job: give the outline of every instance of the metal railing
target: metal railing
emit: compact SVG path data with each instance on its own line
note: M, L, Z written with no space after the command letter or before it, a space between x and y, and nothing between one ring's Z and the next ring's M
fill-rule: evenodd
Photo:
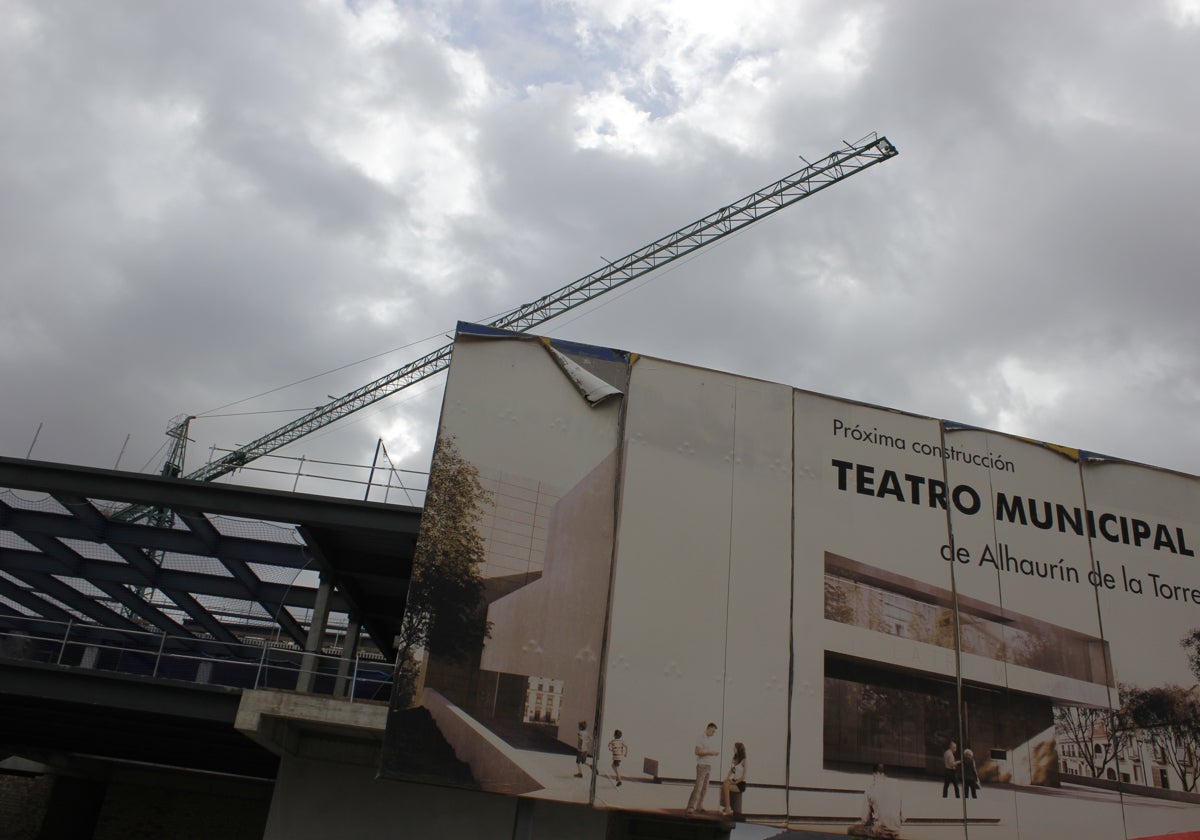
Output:
M73 621L63 622L31 617L9 615L0 617L0 658L208 685L255 689L268 688L295 690L301 679L310 684L306 692L364 700L388 700L391 688L393 667L385 661L358 656L352 658L302 650L266 639L233 643L190 636L180 636Z

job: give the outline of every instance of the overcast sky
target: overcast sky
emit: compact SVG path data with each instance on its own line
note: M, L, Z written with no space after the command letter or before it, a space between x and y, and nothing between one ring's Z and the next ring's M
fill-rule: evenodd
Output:
M1200 310L1200 2L755 2L548 0L544 2L71 2L0 0L0 244L4 306L0 306L0 456L37 459L154 471L171 417L195 413L188 470L202 465L214 447L234 448L442 344L458 319L480 321L559 286L781 177L875 130L902 153L646 281L537 330L1184 470L1200 474L1200 366L1195 318ZM441 394L437 382L388 399L282 450L288 456L368 463L381 436L398 465L425 468Z

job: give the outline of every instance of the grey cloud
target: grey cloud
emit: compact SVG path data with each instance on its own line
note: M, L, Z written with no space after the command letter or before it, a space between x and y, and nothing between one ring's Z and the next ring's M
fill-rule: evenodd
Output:
M5 254L0 372L8 397L0 405L0 454L24 455L39 420L47 421L35 456L110 466L127 432L135 433L123 466L141 466L159 446L167 419L181 411L205 411L512 307L573 279L776 178L870 129L888 133L902 156L796 206L626 294L544 325L547 332L988 426L1018 416L1023 434L1200 472L1193 418L1200 396L1194 334L1196 245L1192 207L1200 172L1189 147L1200 95L1191 78L1200 30L1086 4L928 4L810 4L803 37L776 56L765 52L775 90L762 116L762 142L743 151L718 134L673 127L674 154L660 160L575 147L578 97L639 66L612 32L586 46L576 41L569 6L401 8L406 34L370 55L382 77L369 84L336 30L335 9L286 3L125 6L26 4L43 27L28 43L10 34L0 58L10 93L0 103L0 242ZM349 89L372 91L369 105L403 121L455 119L471 133L469 164L480 173L478 212L447 218L444 242L410 240L429 181L381 185L330 150L312 130L338 117ZM439 397L397 398L296 445L290 452L366 461L383 424L407 417L431 434ZM868 53L864 73L835 93L799 74L821 34L861 11ZM310 407L416 357L416 347L235 407L227 413ZM197 420L194 452L243 443L291 417L265 414ZM1063 381L1060 401L1042 404L1000 376L1004 358ZM489 72L489 99L467 106L447 45ZM680 103L662 72L630 98L660 108L659 126ZM384 251L399 240L440 250L446 275L423 277L421 262ZM175 126L153 122L170 114L191 116Z

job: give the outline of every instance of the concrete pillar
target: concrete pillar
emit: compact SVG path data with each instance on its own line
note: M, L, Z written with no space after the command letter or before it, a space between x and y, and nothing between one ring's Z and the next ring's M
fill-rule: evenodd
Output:
M55 775L37 840L72 840L76 838L90 838L94 834L105 799L108 784L103 781Z
M351 670L352 664L356 659L359 643L361 624L355 617L351 617L346 630L341 658L338 665L337 678L333 696L349 696L348 676L353 677Z
M306 641L304 654L301 660L301 666L297 681L296 690L302 692L311 692L314 686L318 662L317 656L327 625L333 590L332 584L322 575L315 600L312 619Z

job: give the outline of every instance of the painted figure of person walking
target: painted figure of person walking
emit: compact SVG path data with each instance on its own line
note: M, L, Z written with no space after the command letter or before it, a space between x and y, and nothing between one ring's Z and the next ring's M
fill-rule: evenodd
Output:
M962 767L964 791L962 796L974 799L978 799L978 793L980 785L978 773L972 750L968 748L963 751Z
M698 738L694 750L696 765L696 781L685 812L689 814L699 811L703 814L703 801L711 776L712 766L720 751L714 736L719 728L713 721L706 725L704 733Z
M620 766L622 761L628 753L628 748L623 739L623 734L620 729L616 729L612 738L608 744L608 749L610 753L612 770L615 781L615 786L620 787L622 783L620 772Z
M578 724L576 760L576 770L575 777L579 778L583 776L583 769L586 765L589 754L591 750L591 737L588 731L586 721L582 720Z
M947 798L949 787L953 784L955 799L960 798L959 775L959 768L961 764L956 755L957 749L957 742L952 739L943 755L944 773L942 798Z

